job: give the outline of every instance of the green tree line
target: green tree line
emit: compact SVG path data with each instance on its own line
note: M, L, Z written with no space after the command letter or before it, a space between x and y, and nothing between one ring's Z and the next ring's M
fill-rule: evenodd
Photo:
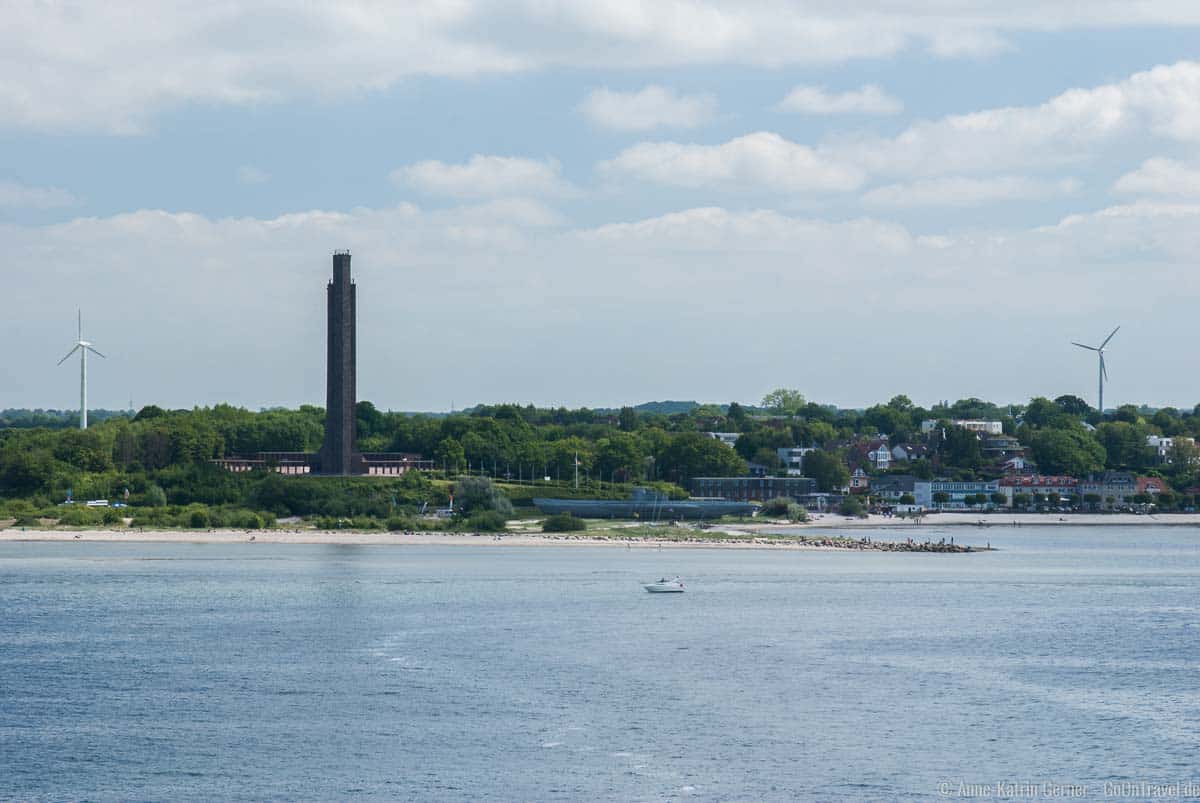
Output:
M231 473L214 466L212 459L270 451L315 452L323 437L324 410L316 406L255 411L224 405L182 411L145 407L135 416L111 416L83 431L57 426L0 426L0 500L22 499L38 505L57 504L70 492L75 499L106 498L146 507L200 505L230 506L279 515L386 516L398 509L443 504L449 497L445 481L464 473L489 475L503 481L551 479L569 487L578 472L583 483L659 483L684 489L693 477L743 475L752 461L770 473L782 471L775 449L801 446L816 449L805 457L805 470L825 490L844 486L862 440L886 435L889 443L925 444L927 457L894 468L925 477L990 478L996 475L975 434L948 423L961 418L996 420L1026 447L1042 473L1082 476L1110 469L1158 474L1180 494L1198 483L1196 450L1180 440L1164 464L1146 444L1147 435L1200 437L1200 409L1149 409L1128 405L1103 416L1076 397L1036 398L1023 405L998 405L974 398L922 408L903 395L864 409L845 409L809 402L798 391L771 392L760 405L698 405L673 413L640 412L629 407L610 411L551 409L511 404L484 406L450 416L416 415L381 411L369 402L358 403L359 450L418 453L435 462L435 476L339 479L283 476L265 471ZM733 450L705 434L711 431L739 433ZM933 433L921 434L922 420L942 421Z

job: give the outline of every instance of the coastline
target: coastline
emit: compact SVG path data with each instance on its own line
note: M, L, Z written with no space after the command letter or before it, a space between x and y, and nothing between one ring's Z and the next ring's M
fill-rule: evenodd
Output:
M550 533L516 530L504 534L444 532L381 532L280 529L236 530L21 529L13 527L0 529L0 542L73 542L221 544L244 543L383 546L514 546L522 547L583 546L635 549L772 549L777 550L946 552L932 535L945 528L1002 529L1009 530L1032 527L1179 526L1200 528L1200 514L1141 515L1127 514L984 514L934 513L917 521L872 515L858 520L827 513L805 523L723 524L695 532L695 537L681 536L677 528L671 536L621 535L619 522L604 535L581 533ZM896 531L896 540L865 539L865 530ZM969 545L972 552L989 551L983 545ZM930 533L926 538L913 535L923 531Z
M705 537L701 530L695 538L656 538L648 536L607 536L514 532L505 534L432 532L395 533L350 531L287 530L184 530L170 531L10 529L0 530L0 542L137 543L349 545L367 546L560 547L600 547L634 549L756 549L806 551L871 551L949 553L985 552L987 547L962 545L953 548L943 544L910 544L905 540L893 541L836 539L829 534L806 536L789 533L750 532L723 528L716 531L721 537Z
M854 519L827 513L803 523L775 523L763 525L728 525L729 529L747 527L757 530L769 531L836 528L841 529L866 528L890 528L919 530L928 528L957 527L989 528L996 527L1020 527L1183 526L1200 527L1200 513L1141 514L1119 513L1108 514L1088 513L1055 514L1031 513L928 513L918 522L913 519L904 519L873 515L860 519Z

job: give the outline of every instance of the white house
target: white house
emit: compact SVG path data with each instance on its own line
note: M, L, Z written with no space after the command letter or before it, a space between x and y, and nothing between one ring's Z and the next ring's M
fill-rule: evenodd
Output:
M1152 435L1147 435L1146 440L1147 446L1155 450L1157 462L1161 464L1170 464L1173 460L1173 450L1177 443L1186 443L1195 447L1195 439L1190 437L1164 437Z
M892 459L892 453L886 441L881 441L867 452L867 457L876 470L886 470L890 467Z
M898 444L891 448L892 461L910 461L928 457L930 452L929 447L923 444Z
M777 448L776 452L779 458L783 463L789 476L803 476L803 456L810 452L815 451L815 447L786 447L784 448Z
M990 435L999 435L1003 433L1003 422L997 421L955 419L950 422L951 424L973 432ZM921 422L921 433L931 433L938 425L938 419L927 419Z
M848 492L854 494L866 493L870 486L870 477L860 468L856 468L851 475L849 486L847 488Z
M741 433L733 432L707 432L706 434L710 437L730 447L734 447Z

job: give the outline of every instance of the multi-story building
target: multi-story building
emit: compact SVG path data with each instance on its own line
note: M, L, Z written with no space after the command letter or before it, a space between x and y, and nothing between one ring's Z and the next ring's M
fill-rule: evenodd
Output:
M853 494L861 494L866 493L869 489L871 484L870 477L860 468L856 468L851 475L847 490Z
M707 432L706 434L710 437L730 447L734 447L741 433L733 432Z
M850 466L868 466L873 469L879 471L887 470L891 466L892 456L891 448L885 436L873 439L857 441L849 447L848 460Z
M803 461L804 455L815 450L815 447L787 447L776 449L777 455L785 467L789 476L803 476Z
M870 492L872 497L881 501L892 503L897 503L906 494L915 496L915 478L910 475L886 475L872 478Z
M971 431L986 435L999 435L1003 433L1003 424L999 421L971 420L962 419L954 419L949 422L953 425ZM921 433L929 433L936 429L939 422L935 419L927 419L921 422Z
M867 453L867 458L875 469L879 471L884 471L891 467L892 453L886 440L872 441L871 447Z
M1166 437L1151 435L1146 437L1147 446L1154 451L1157 464L1171 464L1174 458L1174 449L1177 443L1185 443L1195 447L1195 439L1190 437Z
M946 510L966 510L969 506L964 502L965 497L983 495L989 497L987 505L991 506L990 495L999 492L999 480L986 481L918 480L914 483L914 496L918 505L925 508L939 507ZM935 503L934 496L941 493L947 494L947 502Z
M1080 496L1079 479L1067 476L1053 476L1034 475L1030 476L1008 476L999 480L999 492L1005 494L1009 508L1014 505L1014 497L1018 494L1025 494L1030 496L1039 495L1043 497L1050 497L1052 493L1060 499Z
M980 446L981 452L985 459L996 461L1002 461L1012 457L1024 457L1027 450L1014 436L1002 435L987 436L982 439Z
M1137 493L1137 481L1133 474L1126 472L1109 471L1097 476L1093 476L1081 481L1079 485L1079 492L1085 499L1089 496L1095 496L1099 498L1098 504L1106 508L1126 506L1133 503L1132 499Z

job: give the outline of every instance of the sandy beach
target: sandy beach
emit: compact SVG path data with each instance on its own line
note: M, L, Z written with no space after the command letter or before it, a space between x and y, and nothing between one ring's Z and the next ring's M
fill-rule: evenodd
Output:
M973 515L945 513L927 515L918 524L915 520L872 516L856 520L826 513L806 523L727 524L695 532L695 538L680 539L678 527L667 537L659 538L641 533L622 537L619 523L602 534L545 534L534 531L515 531L500 535L485 533L423 532L402 533L384 532L328 531L302 529L238 530L72 530L7 528L0 531L0 541L74 541L136 543L246 543L305 544L495 546L602 546L616 548L797 549L819 550L848 548L812 542L816 538L848 538L857 541L869 530L896 530L892 543L939 541L935 533L949 527L987 530L992 528L1017 529L1024 527L1177 526L1200 528L1200 514L1144 515L1120 514L1076 514L1072 515L1008 514ZM977 540L965 534L956 538L959 543L988 540L981 534Z
M230 544L235 543L359 545L382 546L414 546L423 545L481 547L560 547L583 546L634 549L769 549L851 551L963 551L965 544L955 548L939 545L930 531L931 549L921 549L916 543L926 539L898 538L894 541L867 539L856 533L852 536L827 530L809 535L777 532L782 529L767 526L760 530L726 528L694 531L694 537L682 536L678 527L662 539L643 534L624 536L612 530L603 535L512 532L506 534L433 532L377 532L298 530L96 530L0 529L0 542L73 542Z
M798 549L843 549L777 537L756 538L753 533L741 531L735 534L745 537L725 540L703 539L700 531L696 540L686 541L639 537L599 536L575 534L510 533L501 535L486 533L413 532L409 533L302 530L210 530L206 531L190 530L160 531L144 530L94 530L0 529L0 541L72 541L126 543L205 543L333 544L395 546L429 545L450 546L518 546L529 547L562 546L599 546L615 548L633 548Z

